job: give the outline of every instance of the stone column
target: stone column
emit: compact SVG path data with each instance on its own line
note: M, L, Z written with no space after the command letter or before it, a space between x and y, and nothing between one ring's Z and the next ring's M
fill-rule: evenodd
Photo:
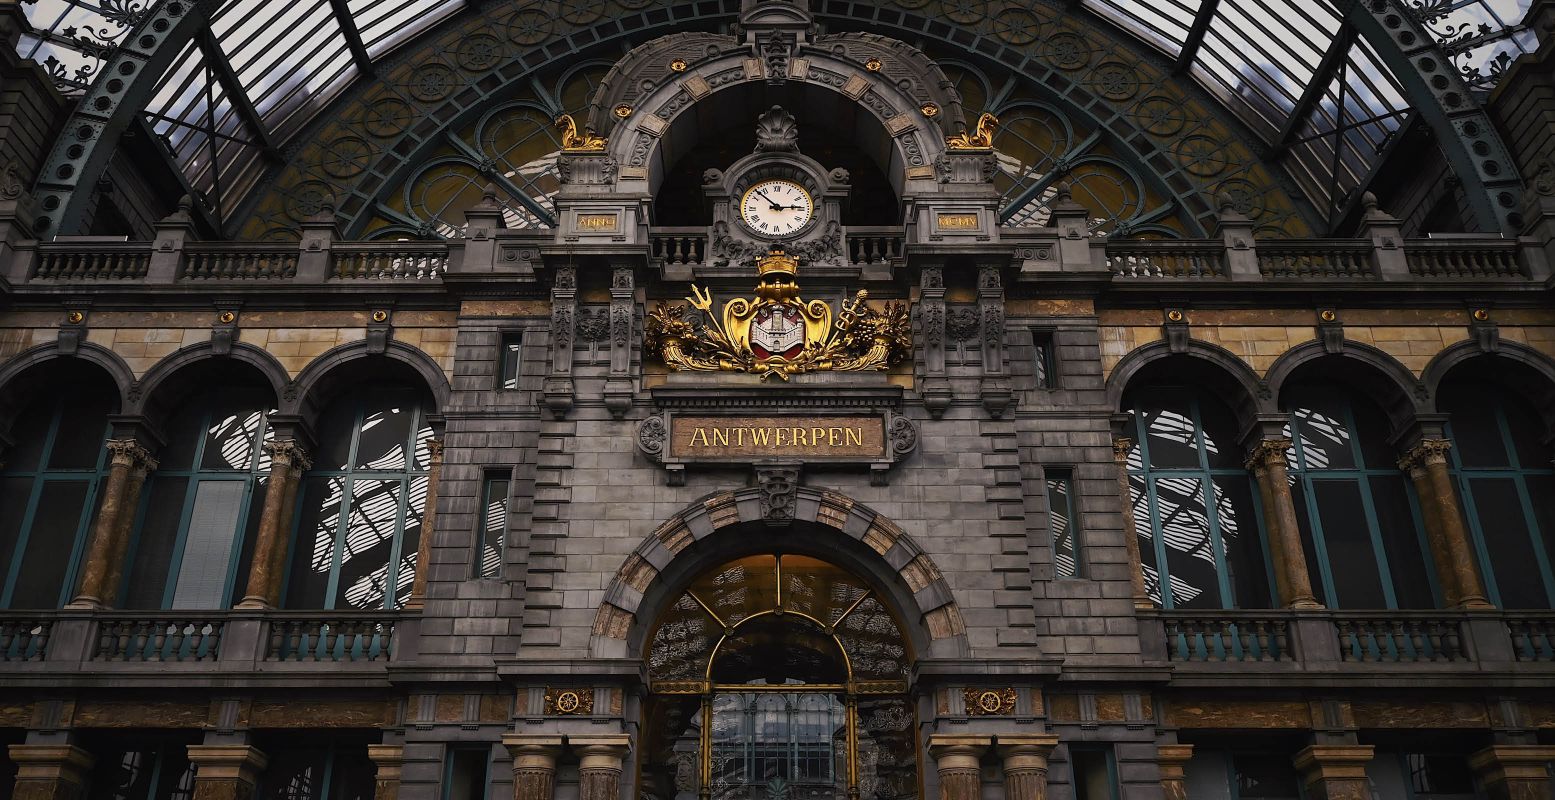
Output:
M1247 461L1247 467L1257 478L1264 509L1264 520L1267 527L1281 605L1290 608L1321 608L1313 593L1290 487L1285 453L1292 445L1291 440L1284 438L1263 439L1254 446Z
M1185 772L1186 765L1191 759L1194 745L1171 744L1169 745L1159 745L1157 749L1157 761L1159 768L1164 800L1188 800Z
M624 760L630 748L630 737L625 734L587 736L569 736L568 741L579 759L579 800L617 800L620 793L620 781Z
M934 734L929 737L928 749L935 761L940 784L939 795L940 800L981 800L981 775L980 758L993 741L990 736Z
M397 800L401 782L404 749L402 745L368 745L368 757L376 766L375 787L373 800Z
M513 757L514 789L514 800L552 800L557 759L562 745L562 738L558 735L505 734L502 741Z
M1455 486L1448 471L1446 455L1452 443L1444 439L1425 439L1405 454L1399 462L1399 467L1408 473L1419 497L1432 557L1447 606L1455 608L1490 608L1465 525Z
M133 439L112 439L105 444L111 455L109 474L102 491L102 498L92 530L77 594L67 607L74 608L99 608L110 605L116 600L130 533L146 474L158 464L141 444Z
M1555 746L1523 745L1493 745L1470 756L1470 763L1492 800L1547 800L1552 796L1552 782L1547 765L1555 760Z
M411 596L407 600L403 608L409 610L418 610L424 607L429 569L430 554L435 526L440 478L443 461L444 442L440 439L432 439L428 441L429 454L428 481L421 525L421 530Z
M1370 745L1312 745L1299 752L1293 762L1301 774L1307 797L1311 800L1373 800L1365 768L1372 758L1374 748Z
M194 800L252 800L260 774L268 763L267 757L255 747L248 745L188 745L188 759L195 768Z
M82 796L88 774L95 761L94 757L83 749L70 745L19 744L8 746L9 759L18 766L12 800L76 800Z
M290 534L291 511L294 506L300 476L312 466L307 453L297 441L287 439L263 443L265 450L271 457L272 463L244 597L237 607L261 609L275 607L278 602Z
M1044 800L1047 795L1048 758L1058 743L1058 736L1050 734L1028 734L1002 735L997 736L998 752L1002 760L1005 800Z
M1139 540L1133 513L1131 484L1128 472L1128 456L1133 446L1132 439L1119 437L1113 440L1113 445L1123 518L1122 524L1129 561L1131 585L1134 607L1145 609L1154 607L1148 595L1143 571Z

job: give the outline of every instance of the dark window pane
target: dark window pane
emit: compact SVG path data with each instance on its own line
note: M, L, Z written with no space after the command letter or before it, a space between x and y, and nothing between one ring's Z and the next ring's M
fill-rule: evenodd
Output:
M1237 797L1243 800L1296 800L1300 797L1299 778L1289 756L1277 755L1236 755L1233 759L1237 789Z
M1379 609L1387 607L1367 517L1362 501L1360 484L1350 480L1323 480L1313 482L1324 542L1337 598L1336 607L1356 609Z
M1052 331L1039 331L1032 331L1034 384L1038 388L1054 388L1057 384L1054 336Z
M327 597L329 576L333 559L343 498L344 480L340 478L304 478L299 493L300 514L291 551L291 565L288 573L285 605L289 608L322 609Z
M1402 474L1374 477L1370 479L1372 498L1385 553L1388 561L1398 607L1424 609L1439 607L1430 583L1429 549L1416 522L1416 505L1407 488L1406 479Z
M1550 601L1535 552L1533 542L1515 480L1511 478L1472 478L1468 482L1503 608L1541 609L1550 607Z
M1169 595L1174 608L1223 608L1202 482L1192 478L1158 478L1154 481L1161 538L1165 548Z
M1200 392L1198 405L1205 446L1205 453L1209 466L1216 469L1243 469L1245 462L1244 454L1238 444L1238 424L1231 410L1217 398Z
M504 389L519 389L520 368L523 332L515 332L503 335L501 343L499 386Z
M333 608L379 609L384 607L392 545L402 512L404 483L397 480L371 480L358 478L352 482L350 509L347 519L339 570L338 587Z
M1411 787L1415 793L1438 795L1460 795L1473 796L1476 791L1474 777L1465 759L1460 756L1405 753L1405 761Z
M199 483L192 499L180 564L176 577L171 607L182 609L210 609L222 607L227 594L227 586L247 488L245 480L206 480Z
M149 800L155 775L158 752L154 745L141 748L110 747L99 751L90 778L90 784L87 795L90 800Z
M410 468L414 471L425 471L431 467L431 458L430 443L434 436L433 428L423 423L416 433L413 456L413 462Z
M406 450L416 410L407 393L398 391L381 391L369 395L361 425L355 463L357 468L383 471L404 469L408 460Z
M260 430L263 418L262 410L245 405L236 408L224 407L212 414L205 433L206 439L201 468L221 470L250 470L259 457Z
M1522 395L1506 391L1499 394L1510 436L1517 452L1520 468L1544 470L1550 469L1555 458L1555 452L1548 441L1547 428L1534 406Z
M90 512L85 506L89 485L86 481L50 481L43 488L34 520L21 562L10 605L14 608L55 608L60 604L62 593L68 593L65 584L70 568L70 557Z
M136 542L125 597L125 607L135 609L159 609L163 607L172 560L186 501L188 478L154 476L146 500L142 527Z
M507 521L509 482L506 478L487 478L485 485L483 515L481 526L481 544L477 557L476 574L483 578L501 577Z
M1290 488L1304 554L1307 564L1311 587L1317 600L1324 605L1332 607L1335 603L1329 598L1324 582L1320 579L1325 573L1319 561L1314 539L1304 483L1299 480L1294 480ZM1269 516L1272 512L1266 509L1265 516Z
M171 414L167 424L168 443L157 453L160 471L177 471L193 469L197 446L205 432L205 409L200 407L182 409L182 413Z
M1526 482L1534 511L1534 521L1539 530L1539 536L1546 553L1551 559L1555 559L1555 475L1527 475Z
M1399 455L1397 450L1388 442L1393 426L1381 408L1367 396L1357 393L1348 393L1354 424L1353 433L1357 436L1365 467L1395 472Z
M1509 455L1505 450L1503 436L1497 418L1496 409L1501 403L1501 398L1486 388L1459 383L1452 383L1442 386L1439 406L1449 414L1454 453L1458 464L1469 468L1500 467L1510 466Z
M1163 605L1161 582L1156 550L1156 543L1143 476L1130 475L1130 503L1129 512L1133 516L1136 534L1139 539L1139 545L1142 568L1147 594L1155 606L1159 607Z
M5 580L5 576L17 555L16 550L21 534L21 528L24 521L34 482L32 478L8 478L0 478L0 581Z
M107 396L89 395L76 397L65 403L61 420L49 458L49 467L53 469L96 469L103 454L107 428L107 416L112 402Z
M1299 438L1303 469L1319 469L1350 468L1356 466L1353 450L1353 432L1347 420L1349 391L1343 387L1323 384L1294 386L1287 391L1283 400L1291 412L1294 421L1292 437Z
M1196 429L1192 420L1190 404L1181 396L1174 393L1163 395L1155 402L1139 411L1148 439L1146 445L1149 451L1150 469L1179 468L1199 468L1200 464L1196 440Z
M329 753L325 748L287 749L271 751L269 763L261 780L257 796L263 800L323 800L326 793L324 784Z
M1072 481L1067 471L1049 470L1046 484L1055 573L1058 578L1071 578L1079 576L1079 553L1075 537L1072 492Z
M1217 496L1217 517L1235 602L1227 604L1242 608L1268 608L1272 599L1264 553L1263 537L1259 529L1254 511L1251 482L1247 477L1215 477Z
M367 756L365 748L342 748L335 750L331 772L331 784L329 800L373 800L376 778L376 768Z
M38 467L57 405L48 399L30 404L10 425L9 432L15 443L4 452L5 472L26 472L34 470Z
M1076 800L1117 800L1118 790L1113 772L1111 750L1072 748L1070 754L1073 781Z
M337 401L329 406L321 416L318 428L320 437L320 442L317 455L313 463L315 468L320 470L345 469L349 468L350 449L354 433L355 419L358 408L356 403L345 401Z

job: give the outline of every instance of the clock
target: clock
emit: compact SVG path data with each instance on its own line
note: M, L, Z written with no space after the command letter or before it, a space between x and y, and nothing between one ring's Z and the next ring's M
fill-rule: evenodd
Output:
M779 179L769 179L752 184L742 196L739 205L740 221L751 231L759 236L777 238L792 236L806 228L815 217L815 203L809 192L802 186L792 181Z

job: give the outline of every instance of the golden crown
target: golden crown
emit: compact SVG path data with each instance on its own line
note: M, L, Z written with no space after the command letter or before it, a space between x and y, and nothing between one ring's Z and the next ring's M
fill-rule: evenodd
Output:
M774 247L765 255L757 258L757 266L759 275L764 277L770 274L782 274L793 275L797 273L798 259L786 253L779 247Z

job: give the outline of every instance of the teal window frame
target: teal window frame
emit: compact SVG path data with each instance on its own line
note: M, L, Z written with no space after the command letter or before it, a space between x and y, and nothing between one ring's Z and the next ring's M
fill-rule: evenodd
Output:
M304 532L301 525L306 509L302 501L306 498L305 489L311 480L321 478L340 481L340 500L329 573L322 610L336 610L340 576L352 512L356 499L352 491L357 481L397 482L400 488L389 558L386 563L390 572L385 575L384 602L380 608L363 610L394 610L398 608L395 569L404 554L402 548L415 482L429 480L428 462L419 455L418 445L431 437L426 421L426 409L418 402L413 404L414 412L405 443L405 468L398 470L375 470L356 467L366 408L366 392L360 392L354 397L337 401L353 403L351 438L346 469L311 469L301 476L297 490L298 499L291 524L291 548L299 547L299 538ZM286 603L292 579L292 563L289 561L281 595L284 607L295 608Z
M1449 469L1462 501L1464 514L1487 593L1492 603L1504 608L1490 550L1472 487L1474 479L1493 479L1512 480L1517 490L1520 508L1543 581L1548 608L1555 608L1555 573L1546 544L1555 532L1545 532L1540 525L1532 500L1533 494L1528 484L1530 477L1555 477L1555 467L1540 469L1523 466L1504 406L1497 404L1493 408L1502 445L1510 463L1505 467L1482 467L1464 468L1457 448L1449 449ZM1450 421L1445 428L1449 439L1455 441Z
M159 609L170 609L177 586L177 577L181 568L192 514L199 485L207 481L242 481L245 487L237 518L241 529L234 537L222 596L233 599L245 540L251 532L246 529L256 487L269 476L271 459L263 450L263 444L273 439L273 432L269 424L270 411L260 411L261 418L253 440L255 457L247 470L205 468L203 464L212 420L212 409L208 406L201 410L202 422L197 429L200 433L189 469L159 469L152 473L143 490L138 508L134 537L126 557L125 565L135 565L135 556L144 536L148 501L157 482L175 479L187 479L181 515L167 571L166 584ZM119 606L123 607L129 592L129 580L120 587Z
M1138 454L1138 468L1131 454L1128 464L1131 496L1137 479L1145 484L1142 495L1146 500L1151 528L1150 545L1153 549L1156 573L1155 592L1151 599L1163 609L1170 610L1177 607L1172 591L1164 531L1165 521L1161 514L1157 484L1162 480L1195 480L1206 497L1205 507L1222 609L1242 608L1247 599L1236 597L1234 580L1227 559L1219 503L1213 502L1216 479L1246 481L1250 493L1254 530L1262 556L1269 596L1261 599L1264 607L1274 607L1278 605L1266 530L1256 481L1245 468L1213 467L1209 464L1200 399L1196 392L1185 392L1190 406L1190 418L1194 433L1193 447L1198 457L1198 466L1187 468L1151 468L1149 436L1139 407L1129 409L1131 427L1135 441L1133 452ZM1126 499L1125 513L1133 514L1133 502L1131 497ZM1168 388L1162 391L1183 391ZM1150 582L1147 575L1147 595Z
M1077 755L1084 753L1101 754L1104 758L1108 775L1107 782L1108 800L1122 800L1120 778L1115 749L1111 744L1099 743L1077 743L1068 745L1069 753L1068 765L1070 776L1070 786L1075 796L1079 796L1079 776L1076 770Z
M1299 410L1287 411L1287 421L1283 433L1293 444L1286 457L1289 477L1302 486L1302 506L1297 513L1304 513L1315 551L1314 556L1325 605L1331 608L1347 608L1339 600L1316 496L1316 487L1319 483L1347 481L1358 487L1386 610L1399 609L1393 571L1384 543L1373 491L1372 478L1397 478L1402 473L1397 469L1367 467L1360 440L1363 433L1356 423L1352 398L1346 394L1343 398L1343 425L1352 434L1347 442L1352 463L1359 466L1342 468L1309 467L1298 420ZM1403 480L1418 547L1421 553L1431 553L1426 537L1418 498L1409 480ZM1428 562L1425 576L1436 608L1442 607L1442 594L1435 574Z
M441 800L462 800L453 796L455 769L460 754L477 753L484 756L483 767L483 782L481 796L484 800L491 800L491 789L493 781L493 759L490 745L474 743L449 743L445 749L444 770L440 796Z
M86 483L87 487L55 607L60 607L71 601L92 522L95 518L98 492L107 475L110 461L106 445L112 427L105 424L98 448L99 452L95 468L49 468L66 409L64 403L55 403L36 468L27 471L6 469L0 471L0 479L31 479L32 483L13 552L9 556L0 598L0 608L11 609L18 576L36 521L44 489L51 483Z

